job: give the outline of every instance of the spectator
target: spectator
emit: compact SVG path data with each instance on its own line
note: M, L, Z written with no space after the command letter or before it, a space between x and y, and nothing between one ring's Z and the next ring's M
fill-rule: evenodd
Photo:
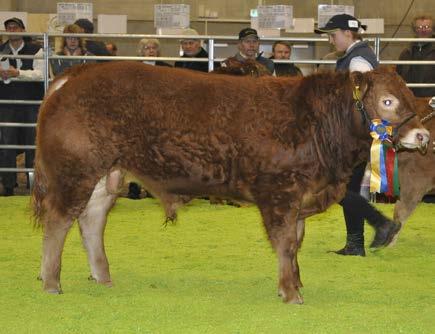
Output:
M87 50L91 53L96 56L111 56L111 55L107 49L105 43L104 43L100 41L90 40L86 40L85 43ZM78 26L82 29L81 31L82 33L93 34L94 32L94 26L92 22L87 19L82 19L75 20L74 24Z
M74 56L78 56L93 55L87 51L84 44L84 40L82 38L73 36L67 36L62 38L62 48L60 52L56 53L57 55ZM88 61L84 59L51 59L50 62L53 74L56 76L64 72L64 70L75 65L83 64ZM74 24L65 26L63 33L81 33L81 28Z
M261 53L259 55L259 45L260 47L259 37L256 30L251 28L244 28L239 33L239 40L238 47L239 51L236 55L225 60L222 65L223 67L228 66L228 64L235 60L239 62L245 62L246 59L254 60L258 62L267 68L270 74L274 74L274 65L273 61L267 58L263 57Z
M406 82L411 83L435 83L435 65L397 65L396 69L399 75L401 75ZM435 49L432 42L417 42L419 41L411 43L409 47L403 50L399 57L399 60L410 60L433 61L435 60ZM434 38L433 31L434 27L432 17L428 15L421 15L414 18L412 22L412 28L417 38ZM422 97L430 97L435 95L435 87L426 87L424 88L411 88L415 96Z
M185 38L180 41L181 46L183 53L182 57L189 58L208 58L208 54L206 50L201 46L201 42L199 39L191 38ZM177 61L174 65L175 67L188 69L205 72L208 72L208 62L197 62L181 61ZM198 35L197 31L193 29L186 29L183 34L186 35Z
M145 39L147 38L140 40L138 44L137 54L138 56L147 57L160 57L160 42L156 39ZM143 62L147 64L159 66L163 66L172 67L171 65L165 62L161 61L154 61L144 60Z
M269 59L285 60L289 60L291 55L291 44L285 41L276 41L272 47L272 57ZM274 63L274 65L276 76L303 76L303 75L300 69L292 63Z
M44 93L42 82L35 82L35 80L42 80L44 67L43 59L2 58L0 72L0 99L9 100L41 100ZM32 105L0 104L0 122L13 122L36 123L38 106ZM43 57L43 51L41 47L30 40L21 36L9 36L9 40L0 46L0 54L7 55L33 55L39 57ZM35 137L35 128L11 127L0 127L0 144L5 145L15 145L20 144L33 145ZM4 149L0 151L0 167L7 168L16 168L16 158L17 150ZM3 195L10 196L14 194L14 189L16 182L16 173L2 172ZM25 32L25 26L22 20L16 17L5 20L4 25L7 32ZM34 150L25 150L25 168L33 168Z
M364 175L367 161L354 168L348 184L345 196L340 203L342 207L346 225L347 234L345 247L335 252L340 255L344 255L365 256L364 239L364 221L366 220L375 230L375 237L370 247L374 248L388 245L392 240L394 236L400 229L400 225L393 222L376 210L365 198L360 195L361 183ZM357 71L362 72L371 71L379 65L373 50L369 46L367 42L363 41L359 31L366 28L355 17L345 14L334 15L327 23L326 26L315 30L316 33L328 33L330 43L334 46L337 52L344 52L343 56L337 59L336 64L336 71Z
M117 53L118 49L116 44L112 42L106 44L106 48L110 55L113 56L117 56Z

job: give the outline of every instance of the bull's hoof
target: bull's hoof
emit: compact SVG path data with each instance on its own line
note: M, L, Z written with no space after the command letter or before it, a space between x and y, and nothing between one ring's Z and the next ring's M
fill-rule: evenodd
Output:
M294 296L282 296L282 299L284 303L291 304L303 304L304 302L302 297L298 292L294 294L292 295Z
M164 223L163 224L163 225L165 228L169 225L176 225L177 217L176 213L175 215L167 216Z
M57 283L49 284L45 282L43 284L43 290L48 293L51 294L63 294L63 292L60 286L61 285Z
M111 280L107 281L97 281L97 283L103 285L107 287L113 287L113 284Z
M64 293L63 292L61 289L48 289L44 291L50 294L55 294L59 295Z
M376 229L375 236L373 241L370 246L370 248L377 248L389 246L393 241L395 237L400 230L401 228L401 224L399 223L394 223L393 221L388 220L386 223Z
M284 292L281 288L278 293L278 296L281 297L283 302L289 304L303 304L303 299L299 292L300 291L292 291L288 293Z
M41 274L39 274L36 279L39 281L42 281L42 277Z
M109 279L107 279L99 280L91 275L88 278L89 281L93 281L97 283L98 284L104 285L108 287L112 287L113 285L112 281Z

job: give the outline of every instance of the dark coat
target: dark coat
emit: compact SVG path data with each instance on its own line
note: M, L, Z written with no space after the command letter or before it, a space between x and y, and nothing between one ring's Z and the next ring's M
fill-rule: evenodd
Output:
M435 65L397 65L396 69L406 82L411 83L435 83ZM400 54L399 60L420 60L435 61L435 49L432 43L413 43ZM415 95L419 97L428 97L435 96L435 87L427 87L425 88L411 88Z
M208 72L208 62L188 62L190 61L184 62L179 61L175 62L174 67L178 68L182 68L199 71L206 72ZM193 57L185 55L181 56L184 58L208 58L208 53L201 46L201 49L199 53Z
M280 77L281 76L303 76L302 72L295 64L291 63L274 63L274 67L276 76ZM274 59L274 56L269 59Z

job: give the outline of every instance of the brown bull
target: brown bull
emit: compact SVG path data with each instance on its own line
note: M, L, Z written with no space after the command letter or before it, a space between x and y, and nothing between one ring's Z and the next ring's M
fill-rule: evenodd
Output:
M423 120L425 127L430 131L431 137L428 148L426 153L416 152L411 150L400 152L399 157L399 170L400 192L400 198L397 202L394 209L394 220L403 226L407 219L415 209L418 203L422 200L423 196L432 190L435 191L435 147L434 143L435 139L435 112L428 104L429 98L417 98L417 109L419 117Z
M104 250L103 236L107 215L114 203L126 172L133 174L162 202L168 216L173 217L177 206L192 197L208 195L238 199L254 203L259 207L268 236L279 258L279 292L285 302L302 303L297 253L303 238L304 218L324 210L343 197L348 179L354 166L367 159L371 138L361 113L355 111L353 93L355 85L360 86L362 99L368 118L384 118L396 126L409 119L400 129L398 139L410 146L427 144L429 135L416 118L409 118L413 113L413 96L398 75L378 72L320 74L303 78L239 77L206 74L176 69L159 68L138 63L119 62L85 66L56 80L41 107L37 127L37 150L33 197L35 214L44 229L41 275L45 291L56 293L61 292L60 281L61 256L66 236L74 220L78 219L93 278L101 284L111 284L108 262Z

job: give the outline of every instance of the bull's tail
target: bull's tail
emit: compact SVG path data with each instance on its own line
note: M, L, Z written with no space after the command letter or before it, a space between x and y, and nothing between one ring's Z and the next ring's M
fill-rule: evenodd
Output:
M32 194L32 200L33 216L34 224L38 227L42 225L42 219L45 213L45 210L43 202L47 194L47 177L44 170L43 163L40 158L38 152L36 152L35 164L34 169L34 182Z

